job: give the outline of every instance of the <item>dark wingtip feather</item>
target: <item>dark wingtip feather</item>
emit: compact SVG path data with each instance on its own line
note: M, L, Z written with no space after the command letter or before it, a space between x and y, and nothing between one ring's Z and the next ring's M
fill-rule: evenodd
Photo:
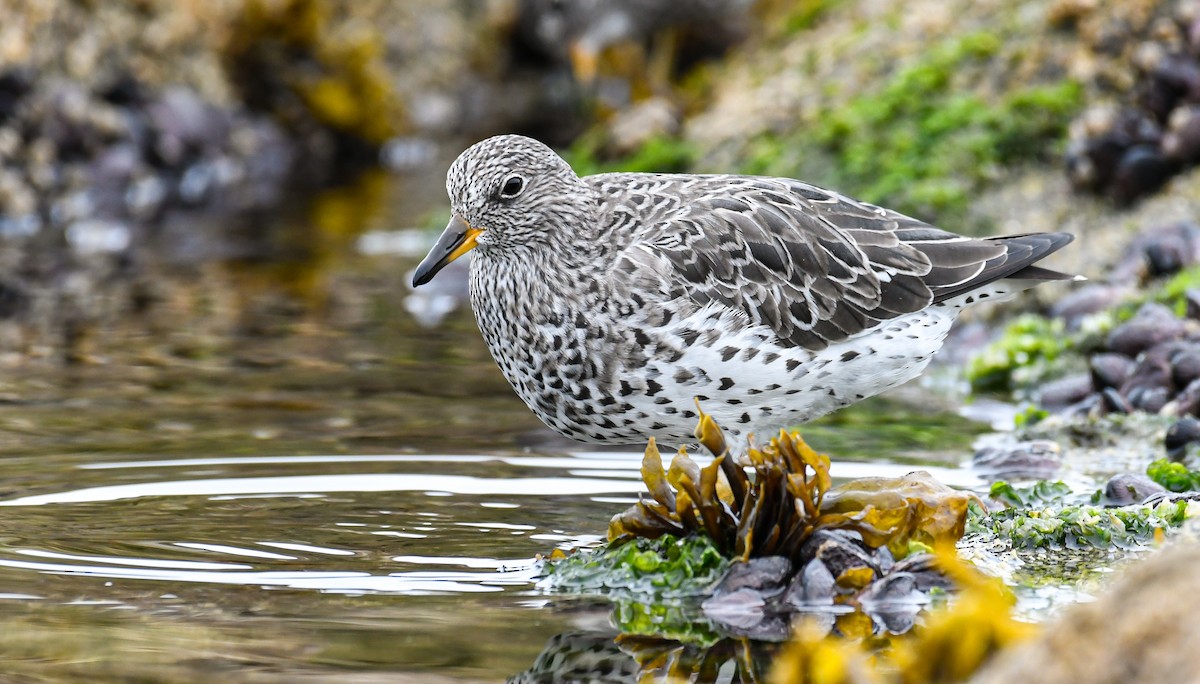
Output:
M943 301L1003 278L1014 278L1040 280L1073 280L1079 277L1032 265L1072 242L1074 237L1071 233L1057 232L1053 233L1036 233L993 237L986 240L1001 243L1005 246L1005 252L1002 256L989 260L981 272L974 279L949 288L940 288L935 291L935 302Z
M1052 281L1057 280L1084 280L1083 276L1068 274L1036 266L1028 266L1007 277L1016 279Z

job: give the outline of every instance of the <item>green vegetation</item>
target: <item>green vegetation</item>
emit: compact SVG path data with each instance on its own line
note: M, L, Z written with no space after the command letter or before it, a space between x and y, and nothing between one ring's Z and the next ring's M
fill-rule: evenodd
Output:
M808 0L773 2L767 1L767 8L770 12L773 5L779 6L776 10L779 15L775 24L783 35L790 36L813 27L830 10L840 4L842 0Z
M1028 405L1020 412L1014 416L1014 428L1019 430L1024 428L1031 427L1050 415L1048 411L1040 409L1033 405Z
M695 535L679 538L672 535L664 535L654 539L641 538L623 544L606 546L591 550L583 550L548 565L549 570L548 585L554 589L564 589L579 592L608 592L660 599L702 595L710 591L725 573L728 563L707 536Z
M1071 488L1062 482L1039 481L1027 487L1014 487L1005 481L997 481L990 487L989 496L994 499L1002 502L1011 508L1028 508L1036 506L1042 507L1064 503L1072 494Z
M617 159L607 159L602 155L602 139L595 132L581 136L563 155L579 176L611 172L647 172L660 173L683 172L689 170L697 156L694 148L685 142L672 137L655 137L648 140L637 150L628 156Z
M1153 462L1147 467L1146 474L1151 479L1168 490L1174 492L1190 491L1200 489L1200 472L1189 470L1184 464L1172 462L1165 458Z
M1083 101L1079 85L1068 81L1019 89L997 98L967 92L954 78L966 65L996 58L1002 41L989 33L976 33L934 45L918 62L899 70L878 90L853 97L849 102L821 113L811 128L786 136L767 135L751 146L744 170L749 173L794 175L813 151L828 158L832 168L825 183L851 195L929 219L945 220L963 212L972 193L1004 165L1047 156L1064 134L1068 123Z
M1063 321L1026 313L1008 324L1001 336L968 362L965 372L966 378L975 392L1006 391L1031 386L1050 377L1063 373L1072 361L1078 366L1084 365L1080 354L1100 348L1106 335L1113 327L1133 317L1142 306L1148 303L1162 304L1172 309L1178 317L1187 314L1187 290L1200 288L1200 267L1195 266L1184 270L1157 285L1114 305L1110 310L1087 317L1078 330L1068 332Z
M971 507L967 533L993 535L1010 540L1015 548L1050 548L1055 547L1104 549L1115 547L1134 547L1153 542L1160 531L1181 525L1184 520L1199 513L1200 505L1185 500L1173 501L1165 500L1154 505L1139 504L1114 508L1107 508L1089 504L1066 505L1061 502L1067 493L1061 483L1039 483L1030 488L1014 489L1003 483L998 483L992 488L1009 507L999 511L987 512L976 506Z
M619 598L614 601L610 618L621 634L622 650L639 636L652 638L660 645L665 639L703 648L711 647L722 640L722 635L707 621L699 617L692 606L674 602L639 601Z
M1025 314L1010 323L1000 338L990 344L967 364L965 374L974 391L1003 391L1030 384L1048 375L1054 362L1063 354L1075 348L1077 342L1072 335L1067 335L1063 321L1050 319L1034 314Z

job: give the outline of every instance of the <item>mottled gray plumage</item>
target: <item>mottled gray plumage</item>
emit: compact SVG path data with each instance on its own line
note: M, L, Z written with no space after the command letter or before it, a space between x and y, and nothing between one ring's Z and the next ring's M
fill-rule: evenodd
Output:
M567 437L593 442L640 443L652 435L668 442L689 441L695 421L694 398L731 433L764 432L804 422L918 376L940 346L958 311L969 303L1006 296L1045 280L1070 277L1031 265L1072 240L1065 232L976 239L950 233L908 217L794 180L726 175L605 174L579 178L561 158L539 142L519 136L498 136L473 145L452 165L446 181L456 219L415 276L419 285L476 242L470 285L473 310L490 351L517 393L544 422Z

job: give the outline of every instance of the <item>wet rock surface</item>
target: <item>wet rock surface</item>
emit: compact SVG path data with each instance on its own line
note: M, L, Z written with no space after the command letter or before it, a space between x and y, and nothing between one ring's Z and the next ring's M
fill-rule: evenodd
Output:
M875 622L878 629L900 634L911 628L916 614L929 600L930 589L951 589L953 584L936 568L931 555L917 553L897 562L886 547L871 549L857 533L841 530L819 530L802 546L796 572L786 558L768 557L733 563L713 594L702 603L703 615L731 633L769 640L784 640L789 634L792 615L807 609L840 605L862 608Z
M1087 370L1073 373L1040 384L1031 393L1040 408L1065 415L1099 416L1111 413L1128 414L1137 411L1183 417L1200 417L1200 296L1195 289L1181 286L1170 294L1138 295L1138 288L1144 286L1151 292L1168 278L1187 277L1185 270L1196 266L1200 225L1186 221L1149 228L1132 239L1108 274L1109 283L1091 284L1077 291L1051 310L1050 317L1061 320L1086 360ZM1105 321L1102 336L1083 330L1097 320ZM1134 311L1128 301L1144 301ZM1153 301L1155 295L1172 304Z
M1127 51L1132 68L1109 85L1123 91L1116 104L1095 105L1073 123L1067 157L1068 177L1075 188L1104 195L1125 206L1160 189L1175 174L1200 162L1200 118L1197 107L1200 102L1200 42L1195 32L1195 6L1187 3L1163 3L1152 12L1143 12L1138 20L1125 25L1124 35L1108 27L1108 52ZM1155 268L1168 265L1179 256L1172 247L1155 253L1151 263Z
M1056 442L1048 440L1033 440L1027 441L985 446L976 451L973 460L974 465L988 480L1023 480L1028 479L1041 480L1052 479L1062 465L1062 449Z
M1168 457L1175 461L1182 461L1186 455L1189 445L1200 444L1200 420L1190 415L1182 418L1173 424L1168 429L1164 438L1164 444Z
M1145 502L1153 496L1167 492L1163 487L1144 475L1136 474L1121 474L1113 477L1106 483L1104 491L1104 500L1107 505L1121 506Z
M1178 628L1191 622L1200 606L1195 602L1200 593L1200 576L1194 570L1200 559L1200 545L1190 538L1129 567L1096 601L1072 607L1043 630L1040 636L1003 654L970 681L976 684L998 684L1017 681L1120 683L1134 681L1188 681L1194 678L1194 654L1200 646L1200 631Z

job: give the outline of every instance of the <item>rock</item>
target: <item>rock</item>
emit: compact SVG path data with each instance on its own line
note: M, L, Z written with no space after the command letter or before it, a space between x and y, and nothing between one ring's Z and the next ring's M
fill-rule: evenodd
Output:
M1200 291L1194 288L1190 288L1185 291L1186 310L1185 314L1188 319L1193 320L1200 320Z
M921 592L927 592L935 588L945 590L951 590L956 587L951 580L938 569L935 557L930 554L923 553L909 556L896 564L893 573L907 573L913 576L917 590Z
M1130 287L1125 285L1090 283L1084 286L1067 293L1051 306L1050 315L1064 320L1069 328L1077 328L1081 320L1089 315L1108 310L1128 294Z
M145 86L131 73L124 71L98 89L97 94L101 99L110 104L130 107L143 105L148 99L149 94Z
M1175 387L1180 388L1185 387L1195 380L1200 378L1200 345L1191 344L1177 350L1171 355L1169 362L1172 374L1172 381Z
M838 594L835 577L820 559L814 559L806 564L801 572L796 574L785 593L784 601L787 605L797 608L801 608L824 605L831 605Z
M892 634L905 634L912 630L916 623L916 619L920 611L920 605L914 604L910 606L903 606L875 611L871 614L880 631Z
M1175 416L1200 415L1200 380L1195 380L1189 384L1175 396L1172 402L1166 408L1168 413Z
M882 546L872 551L872 556L879 569L880 574L883 575L890 573L896 561L890 550L886 546Z
M1169 115L1178 102L1178 93L1161 81L1150 80L1140 83L1136 97L1136 101L1139 108L1149 113L1157 120L1165 120Z
M1115 138L1109 134L1098 138L1091 139L1069 148L1066 155L1067 173L1072 186L1080 190L1101 191L1111 183L1116 167L1128 146L1127 141Z
M985 447L975 452L973 460L974 467L985 472L988 480L1041 479L1050 479L1061 466L1061 447L1055 442L1048 440L1035 440L1000 446Z
M1168 131L1165 135L1162 144L1163 153L1169 158L1181 164L1190 164L1200 160L1200 106L1193 105L1177 109L1171 114Z
M1010 684L1014 682L1087 682L1091 684L1124 684L1130 682L1190 682L1196 679L1196 653L1200 652L1200 631L1180 626L1192 625L1200 609L1200 546L1190 540L1153 554L1143 561L1125 566L1119 578L1093 601L1073 606L1039 632L1035 638L1000 653L970 680L973 684Z
M1170 55L1163 59L1152 72L1152 80L1163 85L1167 89L1176 94L1178 98L1191 102L1200 102L1200 61L1181 55ZM1161 119L1167 118L1162 115Z
M1149 413L1158 413L1167 405L1171 398L1170 391L1164 387L1154 387L1152 388L1138 388L1136 399L1131 395L1129 398L1131 404L1135 409Z
M1106 388L1101 393L1101 401L1100 405L1106 413L1118 413L1125 414L1132 413L1134 409L1130 402L1113 388Z
M1101 191L1118 183L1120 173L1126 176L1120 181L1127 183L1132 176L1136 182L1136 163L1147 153L1157 155L1162 133L1157 123L1143 113L1133 109L1115 110L1108 108L1098 108L1083 114L1085 140L1075 142L1067 151L1068 176L1076 188ZM1135 149L1139 151L1131 156Z
M1101 353L1092 356L1089 362L1092 385L1097 389L1103 389L1108 387L1119 388L1127 381L1134 371L1136 364L1131 358L1120 354L1112 353Z
M34 82L33 74L28 69L18 68L9 68L0 74L0 124L4 122L15 115L18 107L26 95L30 93L33 88Z
M877 604L927 602L927 597L917 591L915 575L905 572L894 572L872 583L858 594L857 599L861 605Z
M701 607L706 616L724 625L743 629L752 627L762 622L766 614L766 601L760 592L747 588L742 588L734 591L711 597L702 602Z
M1176 461L1181 461L1186 455L1188 445L1195 442L1200 442L1200 420L1192 416L1185 416L1169 427L1164 438L1164 446L1170 459Z
M1117 203L1127 205L1140 198L1156 191L1176 172L1176 165L1160 151L1157 145L1141 144L1129 148L1122 156L1114 172L1111 185L1111 195Z
M1057 410L1079 401L1089 395L1094 390L1091 376L1085 373L1069 376L1044 384L1035 394L1038 405L1048 410Z
M1155 313L1144 315L1140 311L1137 316L1113 329L1107 338L1106 345L1109 351L1121 354L1132 358L1150 348L1166 342L1182 338L1186 331L1183 322L1172 315L1165 317Z
M1179 235L1166 236L1146 246L1145 252L1151 277L1159 277L1176 273L1191 262L1191 251L1188 244Z
M813 534L800 549L798 562L804 565L810 564L812 559L821 561L835 579L848 570L864 567L870 568L878 577L881 573L875 560L862 544L861 539L856 533L840 530L820 530Z
M1175 349L1170 342L1156 347L1145 353L1135 367L1134 371L1120 388L1120 394L1128 400L1134 407L1141 408L1144 402L1151 401L1150 397L1161 397L1164 404L1173 391L1172 378L1172 369L1168 359Z
M1089 416L1094 415L1098 416L1102 414L1103 396L1099 393L1095 393L1082 400L1062 410L1060 413L1066 416Z
M875 581L861 591L855 598L859 605L874 618L875 622L887 632L894 634L903 634L912 629L921 606L929 602L929 596L917 589L917 578L911 572L894 572Z
M1200 260L1200 226L1188 221L1181 221L1156 227L1142 232L1130 247L1128 259L1141 259L1144 265L1138 278L1159 277L1172 274Z
M754 590L768 595L774 595L784 590L791 573L791 563L787 558L779 556L771 556L750 559L744 562L735 562L731 564L726 574L714 591L715 596L746 589Z
M1151 496L1163 493L1165 489L1145 475L1133 473L1115 475L1107 482L1104 492L1104 500L1106 505L1119 506L1141 503Z

